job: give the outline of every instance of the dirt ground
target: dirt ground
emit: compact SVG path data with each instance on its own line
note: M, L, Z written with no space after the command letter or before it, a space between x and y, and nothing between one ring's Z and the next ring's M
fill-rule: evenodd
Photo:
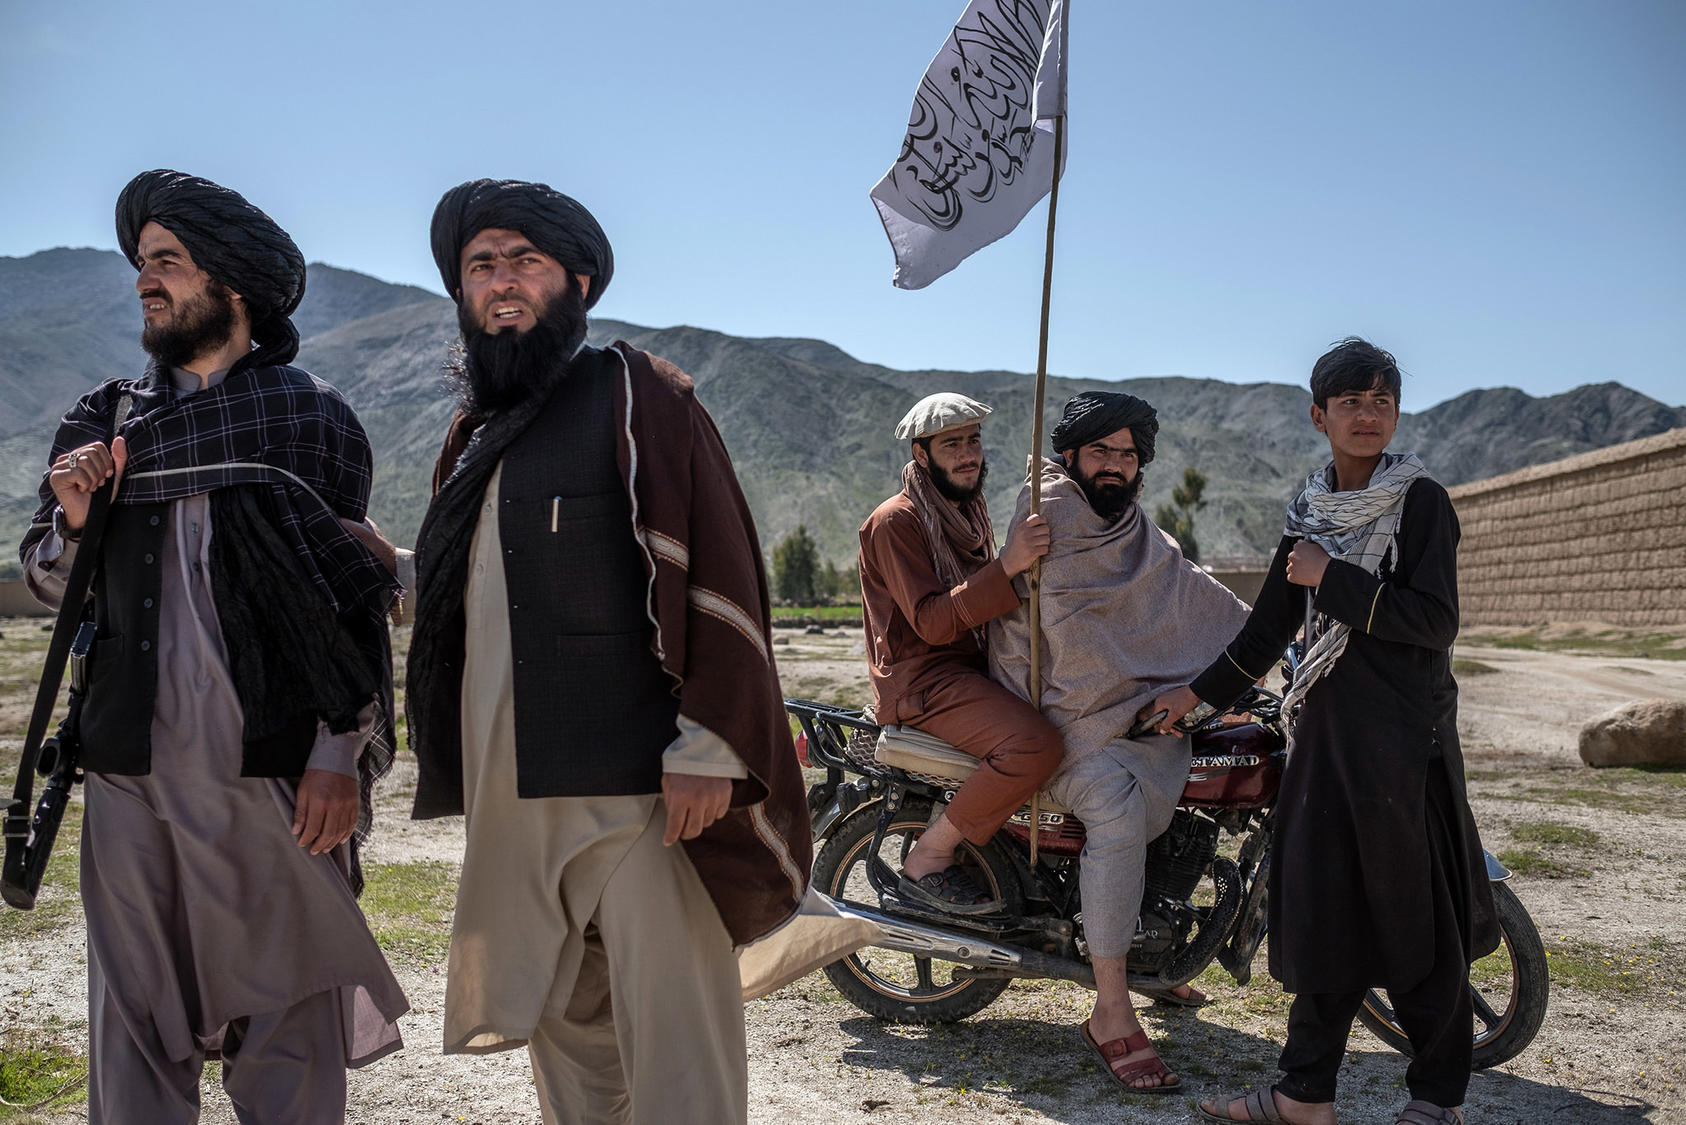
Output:
M1487 846L1518 870L1511 884L1535 918L1553 960L1550 1011L1536 1042L1513 1062L1474 1077L1466 1109L1472 1123L1686 1121L1686 1034L1680 1030L1686 962L1686 772L1590 771L1575 755L1576 734L1583 721L1615 704L1638 698L1686 698L1686 661L1577 655L1470 644L1458 647L1462 731L1473 805ZM1285 1028L1286 1000L1264 972L1262 953L1254 981L1244 989L1216 968L1199 981L1215 1002L1195 1014L1144 1008L1144 1023L1186 1088L1170 1097L1123 1096L1104 1081L1077 1033L1089 995L1074 985L1021 981L979 1015L957 1025L931 1028L885 1024L854 1010L818 973L748 1007L750 1118L755 1123L1096 1123L1197 1120L1196 1099L1270 1081ZM392 961L415 1009L403 1022L407 1049L350 1076L351 1121L382 1124L539 1122L523 1053L446 1058L439 1055L445 975L438 945L392 942ZM80 1053L85 1026L83 931L73 901L61 904L60 923L27 934L0 929L0 1028L12 1039ZM777 649L786 694L859 703L865 692L858 628L816 636L780 633ZM366 863L454 865L461 852L461 821L410 822L405 816L414 775L401 767L383 789L382 818ZM1403 1058L1359 1028L1351 1041L1338 1104L1341 1120L1389 1122L1406 1100ZM54 1124L87 1120L85 1104L0 1118ZM204 1121L233 1122L228 1103L207 1074ZM8 672L2 714L15 718L18 677Z

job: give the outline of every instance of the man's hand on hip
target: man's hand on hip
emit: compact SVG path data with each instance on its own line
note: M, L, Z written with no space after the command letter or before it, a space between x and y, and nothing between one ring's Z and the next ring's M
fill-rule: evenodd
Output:
M292 830L301 847L308 848L313 856L326 852L349 839L355 828L359 811L359 794L357 778L326 770L306 769L297 788L294 820Z
M666 772L662 781L662 793L667 809L667 820L663 843L669 847L681 839L692 839L727 813L730 803L732 782L730 778Z
M397 568L396 550L394 546L383 534L373 520L367 520L360 522L341 517L340 521L345 528L366 547L389 572L396 574Z

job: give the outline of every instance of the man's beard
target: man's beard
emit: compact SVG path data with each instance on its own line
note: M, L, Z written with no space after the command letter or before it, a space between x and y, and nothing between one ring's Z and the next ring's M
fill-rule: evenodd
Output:
M142 297L163 299L170 305L171 316L167 323L143 326L141 345L160 365L168 369L185 367L201 356L219 351L230 342L235 324L235 310L231 291L224 284L209 278L200 294L178 301L162 290L150 290Z
M536 311L536 322L530 330L487 333L473 321L471 310L459 305L459 325L463 340L462 350L447 366L447 378L459 394L461 408L468 414L482 417L503 412L533 398L546 398L567 372L571 360L586 336L587 326L583 292L571 276L565 289Z
M1123 515L1138 498L1142 488L1144 475L1139 472L1133 481L1123 482L1120 475L1107 470L1105 479L1098 479L1100 473L1086 477L1079 474L1073 474L1093 510L1104 519L1111 523Z
M946 499L958 505L964 506L981 493L987 478L988 468L988 461L980 461L977 481L972 487L968 488L957 485L949 474L932 460L927 467L933 483L940 494Z

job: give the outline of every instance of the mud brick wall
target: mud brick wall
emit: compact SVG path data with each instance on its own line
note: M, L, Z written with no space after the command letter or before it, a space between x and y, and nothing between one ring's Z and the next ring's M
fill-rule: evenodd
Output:
M1677 430L1450 489L1460 522L1459 589L1464 624L1533 625L1582 620L1628 626L1686 626L1686 428Z

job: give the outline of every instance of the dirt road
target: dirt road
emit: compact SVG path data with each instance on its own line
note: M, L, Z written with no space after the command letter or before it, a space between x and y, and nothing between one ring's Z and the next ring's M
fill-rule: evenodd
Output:
M1470 1122L1686 1122L1686 1033L1681 1030L1686 959L1686 776L1680 772L1594 771L1581 766L1573 748L1580 723L1617 702L1646 697L1686 698L1686 663L1460 646L1463 734L1473 802L1486 845L1518 868L1511 884L1538 921L1554 966L1550 1014L1536 1043L1510 1064L1476 1076L1467 1106ZM751 1120L759 1124L1019 1122L1100 1123L1197 1120L1194 1099L1269 1081L1284 1032L1286 1001L1264 972L1262 955L1254 982L1244 990L1216 969L1200 981L1216 1002L1198 1013L1144 1012L1144 1021L1170 1064L1182 1073L1186 1091L1168 1097L1122 1096L1104 1082L1077 1034L1089 995L1073 985L1017 983L989 1009L960 1025L931 1028L885 1025L852 1009L818 973L749 1006ZM403 1021L408 1049L351 1076L352 1121L385 1124L538 1122L523 1052L476 1058L440 1056L444 915L428 920L422 912L420 938L387 941L415 1011ZM0 998L8 1038L81 1050L85 981L79 913L67 908L61 924L39 934L0 930ZM460 823L403 820L410 781L401 772L384 793L385 816L368 862L443 873L447 884L461 845ZM779 658L787 693L850 700L862 696L857 629L781 639ZM1342 1121L1389 1121L1404 1102L1404 1059L1360 1029L1350 1044L1338 1106ZM232 1122L227 1102L207 1077L205 1122ZM85 1105L12 1119L55 1123L86 1120Z

